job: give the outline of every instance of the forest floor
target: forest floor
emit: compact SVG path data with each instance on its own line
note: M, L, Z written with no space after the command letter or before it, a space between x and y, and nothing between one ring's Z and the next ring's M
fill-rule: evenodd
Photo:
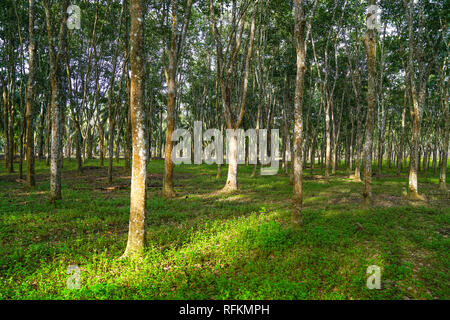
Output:
M83 175L76 175L76 160L65 160L62 184L63 200L50 204L48 200L49 170L44 161L36 162L37 186L31 190L13 174L8 174L2 162L0 169L0 299L450 299L450 195L438 189L438 177L429 172L420 174L419 191L427 196L425 201L410 201L405 198L407 183L406 170L398 178L393 170L385 169L381 178L373 177L374 209L368 210L361 206L362 183L351 181L341 169L327 183L321 176L324 172L319 168L305 171L304 186L304 226L299 230L289 227L292 188L286 175L251 177L252 166L239 166L240 192L227 195L216 193L225 184L226 166L222 171L222 178L216 179L216 165L182 165L175 168L175 188L179 197L167 201L160 196L164 161L152 160L149 165L149 173L146 229L147 248L143 257L133 260L118 260L126 247L129 215L130 172L123 169L123 161L115 163L113 185L107 185L107 167L99 167L99 160L88 160ZM367 267L375 264L381 268L381 290L370 290L366 287ZM80 266L81 289L69 289L66 284L71 275L67 273L69 265Z

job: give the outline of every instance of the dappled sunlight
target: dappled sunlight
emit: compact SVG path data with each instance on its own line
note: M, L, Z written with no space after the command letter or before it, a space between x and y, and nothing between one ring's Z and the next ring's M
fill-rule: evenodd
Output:
M84 299L110 299L116 297L164 299L270 299L275 293L279 298L294 299L323 298L356 299L373 297L365 288L366 265L376 264L386 270L384 297L395 296L399 285L403 295L412 284L405 275L398 286L393 279L410 271L416 281L422 281L423 271L437 276L441 266L434 256L443 254L443 242L449 231L441 228L443 195L435 186L426 192L435 192L434 201L428 196L428 202L411 202L401 195L392 197L390 188L397 188L399 182L376 186L373 210L358 210L362 201L359 184L333 177L326 185L317 180L305 180L304 225L300 230L291 229L290 220L292 190L287 176L249 178L244 175L240 183L241 190L228 194L212 191L210 186L223 187L223 181L202 177L202 167L196 167L200 175L187 173L184 169L176 174L186 187L180 187L177 198L167 200L161 197L158 185L150 188L147 200L146 234L147 248L142 258L130 261L117 261L127 241L129 206L129 185L117 188L129 175L118 175L111 187L93 171L64 185L65 198L55 205L49 205L44 191L28 191L18 184L0 185L0 192L10 198L17 195L16 202L1 202L11 208L0 216L1 242L8 244L0 248L2 266L0 270L9 276L1 279L1 294L6 297ZM392 254L384 249L390 246L392 230L401 236L401 240L407 248L403 254L407 263L386 259ZM80 265L83 285L79 291L68 290L65 286L67 265ZM153 185L162 174L162 162L152 161L149 184ZM415 286L418 296L425 294ZM429 214L421 214L425 205ZM439 295L439 285L433 295Z
M15 196L19 196L19 197L23 196L40 195L48 194L48 192L40 191L30 191L28 192L27 192L15 194Z
M449 299L450 223L450 110L448 104L448 7L443 0L425 1L317 1L199 0L27 1L1 0L0 25L0 300L132 300L137 299L202 300L396 300ZM184 308L166 308L167 318L190 316L234 315L270 313L261 304L229 305L227 311L186 303Z
M219 201L225 201L238 202L242 202L247 201L245 202L252 201L250 197L247 195L241 194L237 194L239 195L234 195L226 197L223 197L216 200Z

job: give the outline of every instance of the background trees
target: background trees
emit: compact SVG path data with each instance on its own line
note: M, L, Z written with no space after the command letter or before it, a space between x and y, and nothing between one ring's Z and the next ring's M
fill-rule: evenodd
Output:
M177 126L192 130L195 120L219 129L281 128L283 173L291 173L296 196L301 194L299 187L304 168L320 166L326 179L344 167L350 176L359 182L364 150L364 198L369 198L373 164L378 167L377 176L381 177L386 168L396 167L398 176L408 167L409 173L408 197L419 198L417 176L421 171L438 175L441 187L445 190L446 164L448 153L448 26L445 14L448 5L443 1L403 1L401 6L383 0L376 2L381 12L381 28L377 35L368 30L366 23L368 3L350 0L266 1L229 0L213 1L143 0L142 4L144 37L142 52L142 80L144 120L148 157L165 157L165 169L162 192L167 197L175 196L172 157L172 132ZM76 158L78 173L83 175L83 165L88 159L108 157L108 183L114 184L114 159L125 158L124 168L131 167L133 124L131 101L132 81L130 77L132 52L130 2L122 0L108 1L81 1L81 29L67 29L67 1L47 1L4 0L1 5L0 53L1 121L0 149L9 172L19 169L18 176L22 178L22 160L27 160L27 182L33 186L33 159L46 157L51 169L51 199L61 198L61 158ZM233 138L228 148L231 154L225 191L238 190L238 163L235 154L235 142ZM256 163L252 175L258 176Z

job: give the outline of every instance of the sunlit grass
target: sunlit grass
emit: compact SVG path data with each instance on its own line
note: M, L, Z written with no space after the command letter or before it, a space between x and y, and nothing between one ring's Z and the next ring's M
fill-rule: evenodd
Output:
M0 298L5 299L399 299L414 298L419 299L450 298L449 281L450 223L448 195L438 190L438 179L430 171L419 178L419 189L426 194L430 201L411 203L401 195L407 184L406 170L400 177L395 177L395 168L383 170L385 177L373 178L375 209L368 210L361 207L361 184L348 180L342 167L327 183L319 177L324 173L317 167L312 175L305 169L304 192L304 226L299 230L290 227L290 202L292 191L288 176L280 175L251 178L252 166L239 166L240 191L229 195L218 193L226 181L226 166L222 166L222 178L216 179L217 165L190 166L186 165L175 167L175 188L179 196L171 201L159 196L164 162L155 159L149 163L150 183L148 195L146 227L147 248L140 259L125 261L116 260L124 251L127 239L129 211L129 173L123 169L124 162L115 163L113 186L106 185L106 168L98 168L99 160L88 160L85 166L93 167L77 177L76 162L66 160L64 164L63 199L55 204L48 203L48 168L43 160L36 163L37 187L29 189L0 167ZM369 264L382 267L382 290L366 289L366 271ZM69 265L78 265L81 269L81 289L69 290L65 284L69 276L66 272Z

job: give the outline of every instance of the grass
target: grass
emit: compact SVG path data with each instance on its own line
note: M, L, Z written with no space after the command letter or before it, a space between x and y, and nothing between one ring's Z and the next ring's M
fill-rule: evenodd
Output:
M14 175L8 174L2 164L0 168L0 299L449 299L450 199L438 187L438 178L430 172L420 175L419 190L427 196L427 200L412 202L406 199L407 175L395 176L395 169L384 169L382 178L373 178L374 208L368 211L361 206L361 183L353 182L340 169L327 184L319 176L324 172L315 168L312 175L306 169L304 184L304 225L299 231L290 227L290 198L292 190L288 177L284 175L251 177L252 167L239 166L240 192L228 195L215 193L225 184L226 168L221 179L216 179L216 165L184 165L175 167L175 188L179 197L167 201L160 196L163 161L153 159L149 165L149 185L146 227L147 248L142 258L126 261L118 260L125 248L128 230L130 173L119 167L114 167L114 183L107 185L106 169L99 166L98 160L88 160L82 177L76 176L76 162L65 160L63 172L63 199L54 204L48 202L49 170L42 161L36 163L37 187L30 189ZM366 270L371 265L381 266L381 290L368 290ZM66 283L70 276L66 271L71 264L80 266L81 289L68 289Z

